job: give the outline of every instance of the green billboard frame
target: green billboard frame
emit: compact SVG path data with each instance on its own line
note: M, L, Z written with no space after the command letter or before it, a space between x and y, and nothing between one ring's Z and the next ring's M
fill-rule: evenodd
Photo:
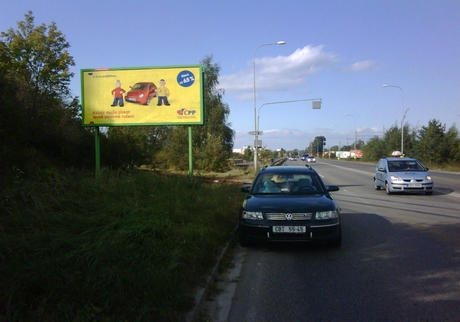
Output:
M86 127L95 127L96 177L100 172L100 152L99 127L124 126L168 126L189 125L189 175L193 174L192 125L203 125L205 121L204 98L204 74L202 65L180 65L176 66L157 66L80 69L81 85L82 125ZM134 84L127 90L123 89L122 83Z

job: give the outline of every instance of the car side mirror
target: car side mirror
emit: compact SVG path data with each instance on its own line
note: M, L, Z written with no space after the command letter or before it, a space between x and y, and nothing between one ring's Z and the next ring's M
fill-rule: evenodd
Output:
M243 192L248 193L251 187L251 186L246 185L246 186L241 187L241 192Z
M378 171L381 172L386 172L386 169L384 168L378 168Z
M327 188L327 190L328 192L339 191L339 187L335 185L329 185Z

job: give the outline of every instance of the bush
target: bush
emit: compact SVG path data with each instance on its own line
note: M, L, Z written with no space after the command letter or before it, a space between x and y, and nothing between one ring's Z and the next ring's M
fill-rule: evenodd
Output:
M158 175L150 172L124 173L103 172L98 179L79 173L59 174L55 171L43 171L38 179L7 190L1 199L0 234L1 265L0 270L0 320L19 321L149 321L176 320L193 305L194 290L215 263L223 245L231 238L237 221L237 212L242 196L237 185L208 184L196 178Z

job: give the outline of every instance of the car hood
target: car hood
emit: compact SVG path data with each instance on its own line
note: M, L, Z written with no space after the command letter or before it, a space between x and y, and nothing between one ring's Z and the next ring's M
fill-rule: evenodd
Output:
M426 172L409 171L406 171L402 172L390 172L390 175L393 175L401 178L402 179L425 179L429 174Z
M143 93L148 92L148 89L132 89L128 91L128 94L130 94L134 95Z
M248 195L243 204L243 208L248 211L273 212L310 212L334 210L338 207L330 195L313 194L311 195L288 195L282 194L280 195Z

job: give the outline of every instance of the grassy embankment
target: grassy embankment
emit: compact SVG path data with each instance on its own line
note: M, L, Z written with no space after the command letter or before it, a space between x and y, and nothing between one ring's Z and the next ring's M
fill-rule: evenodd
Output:
M49 171L37 181L24 183L3 193L0 202L0 321L179 321L192 306L195 288L201 284L216 262L222 248L232 236L237 222L237 212L244 196L240 191L240 185L221 183L184 176L142 172L119 174L104 172L96 180L93 175L84 176L79 173L58 174Z

